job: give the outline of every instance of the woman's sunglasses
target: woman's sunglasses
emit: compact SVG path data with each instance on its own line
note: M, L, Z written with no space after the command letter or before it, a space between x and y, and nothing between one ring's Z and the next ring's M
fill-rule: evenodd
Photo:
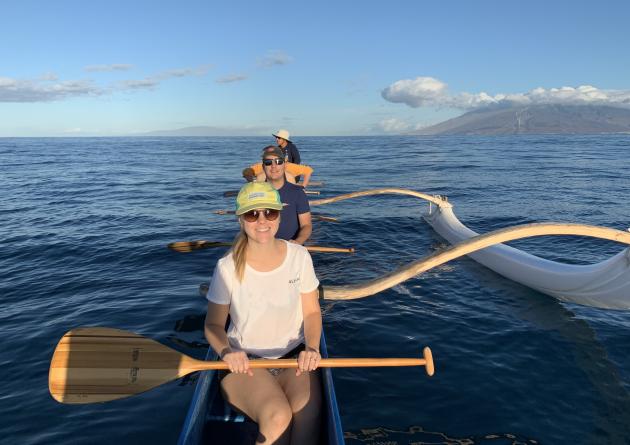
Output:
M246 222L256 222L258 219L260 214L263 214L266 220L273 221L277 219L280 213L280 210L270 209L260 209L262 210L255 209L242 214L242 216Z
M276 165L280 165L284 164L285 160L280 158L275 158L273 159L263 159L262 162L264 166L270 166L275 163Z

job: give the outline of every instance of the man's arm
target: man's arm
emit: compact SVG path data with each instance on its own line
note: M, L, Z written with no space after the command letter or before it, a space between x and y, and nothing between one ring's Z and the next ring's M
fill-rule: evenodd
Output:
M295 175L292 174L286 171L285 172L285 178L289 183L296 184L296 179Z
M303 177L301 185L305 188L307 187L310 181L311 176L313 172L313 169L307 166L305 166L309 168L304 169Z
M310 238L312 231L312 220L310 210L309 212L298 214L298 219L300 228L296 237L292 242L302 245Z

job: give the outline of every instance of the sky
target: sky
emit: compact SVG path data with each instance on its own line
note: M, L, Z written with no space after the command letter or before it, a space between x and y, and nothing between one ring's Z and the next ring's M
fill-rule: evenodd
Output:
M593 103L630 108L630 1L618 1L420 1L319 1L313 2L109 0L105 2L20 0L3 2L0 21L0 137L77 136L123 136L198 126L212 127L218 135L267 135L284 127L294 137L397 134L428 126L490 104Z

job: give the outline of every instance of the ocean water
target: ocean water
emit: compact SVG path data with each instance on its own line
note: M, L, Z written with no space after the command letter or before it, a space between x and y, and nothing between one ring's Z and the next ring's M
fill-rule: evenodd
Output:
M260 150L270 138L82 138L0 139L0 324L3 335L0 358L3 387L0 397L0 442L26 444L175 444L196 382L194 374L130 398L102 404L61 405L48 395L48 367L56 343L66 331L79 326L107 326L136 332L200 359L206 354L202 326L206 303L197 293L199 283L207 281L224 248L181 253L166 249L169 242L188 240L232 240L238 227L233 216L216 215L213 210L233 208L233 200L222 195L241 186L240 169L257 159ZM324 324L332 357L418 356L426 344L432 348L436 364L436 375L430 379L419 369L347 369L334 372L341 417L349 444L461 444L630 444L630 311L612 311L562 303L499 276L469 259L458 259L374 296L348 302L323 302ZM324 181L320 197L379 187L399 187L448 196L460 220L479 233L526 222L561 221L599 225L624 230L630 226L629 135L621 136L398 137L297 138L303 160L315 168L314 180ZM338 218L338 223L316 221L312 240L316 244L356 248L356 254L313 253L317 273L324 285L355 283L377 277L446 244L420 217L427 204L406 196L372 196L312 208L317 213ZM616 243L573 237L539 237L510 244L555 261L583 264L598 262L622 250Z

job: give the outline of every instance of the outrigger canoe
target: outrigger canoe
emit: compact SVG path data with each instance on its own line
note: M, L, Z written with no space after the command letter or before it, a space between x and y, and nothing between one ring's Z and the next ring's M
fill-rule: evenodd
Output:
M241 445L254 444L258 433L258 427L252 420L241 414L234 411L222 397L219 385L218 372L214 370L201 371L185 421L178 441L178 445L219 444ZM320 368L322 387L322 424L320 432L320 445L337 445L344 444L344 439L338 406L335 393L331 368ZM319 348L323 358L328 358L327 349L323 331ZM206 360L217 360L217 354L210 348L207 355Z

